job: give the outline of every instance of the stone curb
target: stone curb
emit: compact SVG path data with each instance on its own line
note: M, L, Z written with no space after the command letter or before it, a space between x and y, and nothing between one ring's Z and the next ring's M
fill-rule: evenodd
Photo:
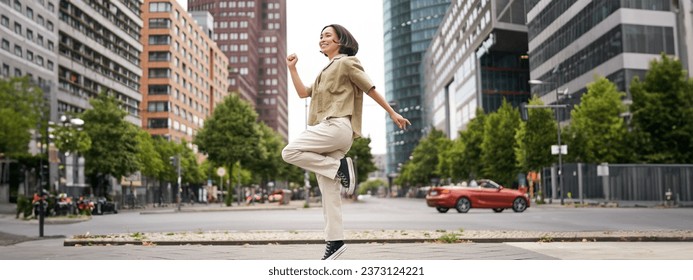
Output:
M356 244L369 243L494 243L517 242L689 242L693 241L693 231L649 231L613 232L533 232L511 231L475 231L453 232L411 231L354 231L345 233L347 242ZM141 245L145 246L216 245L227 246L231 245L306 244L325 244L321 232L275 232L217 233L144 233L132 234L101 236L75 236L64 240L63 246L96 246ZM401 237L408 234L412 237Z
M629 242L693 242L693 238L687 237L654 237L640 236L638 237L596 237L574 238L553 238L551 241L547 241L541 238L463 238L453 242L445 242L435 239L365 239L347 240L346 242L354 244L383 243L500 243L519 242ZM214 241L204 240L182 241L159 241L155 240L147 241L116 241L65 239L63 245L67 247L76 246L114 246L131 245L154 246L175 246L192 245L215 246L267 245L319 244L325 244L324 240L268 240L244 240Z

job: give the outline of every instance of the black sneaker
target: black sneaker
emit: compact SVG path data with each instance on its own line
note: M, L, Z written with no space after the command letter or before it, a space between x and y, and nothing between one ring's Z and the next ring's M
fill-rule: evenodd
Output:
M352 159L349 157L345 157L340 160L340 166L337 173L337 179L339 179L343 188L343 192L345 192L348 196L354 193L356 182L355 173Z
M333 260L337 259L340 255L346 251L346 246L343 241L328 241L326 247L326 249L325 254L321 260Z

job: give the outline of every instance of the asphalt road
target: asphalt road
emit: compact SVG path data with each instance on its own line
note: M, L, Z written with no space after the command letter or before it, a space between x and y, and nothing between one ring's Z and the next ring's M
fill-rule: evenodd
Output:
M589 231L650 230L693 230L693 208L582 208L554 205L533 206L521 214L507 210L502 213L495 213L488 209L473 209L465 214L457 213L454 209L444 214L439 213L433 208L427 207L423 199L393 199L365 198L355 202L345 202L343 206L345 230L506 230L529 231ZM46 224L44 230L45 236L69 236L88 233L99 234L141 232L193 231L213 231L218 230L241 231L262 230L293 231L319 231L323 229L322 209L318 206L309 208L293 208L281 211L228 211L174 212L172 208L148 208L143 210L123 211L119 213L100 216L93 216L90 220L66 224ZM38 233L38 224L34 221L15 220L13 215L1 215L0 220L0 232L18 236L35 237Z

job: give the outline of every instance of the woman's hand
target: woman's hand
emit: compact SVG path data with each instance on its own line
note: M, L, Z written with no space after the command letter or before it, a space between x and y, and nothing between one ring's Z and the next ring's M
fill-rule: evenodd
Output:
M407 126L411 124L409 120L401 116L399 113L394 112L390 114L390 116L394 123L401 129L402 129L406 130Z
M296 64L298 60L298 58L296 54L294 53L289 55L288 54L286 61L287 59L287 66L290 68L295 68Z

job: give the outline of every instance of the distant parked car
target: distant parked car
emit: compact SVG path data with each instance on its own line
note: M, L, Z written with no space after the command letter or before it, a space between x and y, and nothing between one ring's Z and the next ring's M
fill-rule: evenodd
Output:
M102 215L105 213L110 213L117 214L118 212L117 205L112 201L107 200L105 197L99 197L94 204L94 208L92 210L92 215Z
M522 212L530 206L530 201L526 192L522 190L508 189L497 183L491 180L482 179L484 180L477 180L476 186L463 187L457 186L453 186L431 187L426 197L426 202L429 207L435 207L439 213L446 213L450 208L454 208L460 213L466 213L472 208L489 208L498 213L509 208L516 212Z

